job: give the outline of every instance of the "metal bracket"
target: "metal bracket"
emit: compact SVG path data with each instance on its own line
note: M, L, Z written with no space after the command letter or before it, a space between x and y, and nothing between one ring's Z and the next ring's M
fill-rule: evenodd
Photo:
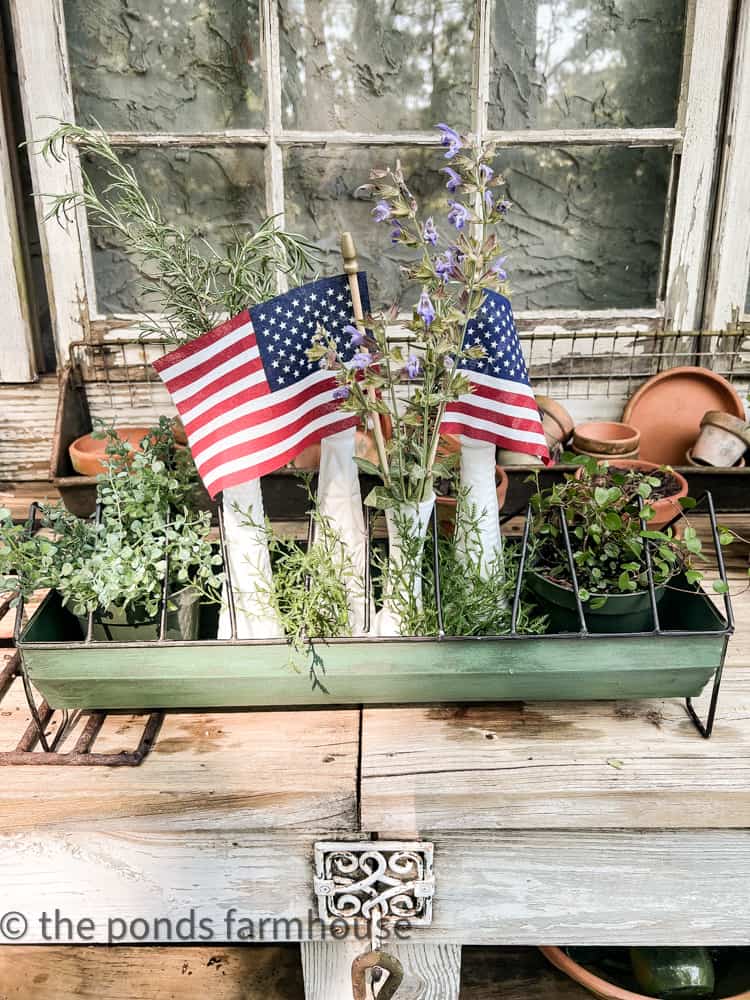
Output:
M314 847L314 889L317 899L320 918L325 921L389 920L406 920L413 926L429 926L432 920L432 902L435 891L433 868L434 849L432 843L388 841L352 841L348 842L317 842Z

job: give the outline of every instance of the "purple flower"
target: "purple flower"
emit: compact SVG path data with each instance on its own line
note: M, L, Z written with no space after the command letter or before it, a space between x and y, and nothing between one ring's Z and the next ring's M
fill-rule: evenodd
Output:
M422 236L425 242L429 243L434 246L437 242L438 238L438 233L432 217L429 217L424 224Z
M443 255L435 258L435 270L439 277L444 281L448 280L455 265L452 249L447 249Z
M480 173L485 183L491 181L494 176L494 170L488 164L482 163L479 168Z
M333 391L333 399L338 400L344 400L348 399L350 395L350 391L348 387L344 386L340 386Z
M463 229L470 216L468 209L464 205L459 202L453 201L449 201L450 210L448 216L448 221L458 230Z
M436 127L441 131L441 145L448 148L445 154L445 158L451 159L459 152L462 147L461 139L458 133L451 127L443 123L439 123Z
M455 171L452 167L446 167L441 170L448 175L448 180L446 186L449 191L453 193L460 187L463 181L461 175Z
M399 243L402 235L402 229L398 220L393 220L393 226L391 232L391 242L394 244Z
M350 342L350 346L355 347L359 346L364 342L365 334L352 324L348 324L343 327L343 332L351 338Z
M436 313L433 305L426 290L423 289L419 301L417 308L417 312L425 324L428 328L434 320Z
M359 351L352 356L351 364L355 369L363 370L371 364L373 360L371 353L367 351Z
M484 200L486 208L490 211L492 211L494 204L493 196L491 190L487 189L484 193Z
M446 355L443 359L443 365L446 370L451 371L455 365L455 361L453 357Z
M498 203L498 210L502 215L506 215L513 204L509 200L505 199Z
M388 219L391 215L392 207L388 202L383 199L380 199L372 210L372 214L376 222L382 222Z
M410 379L415 379L421 374L421 366L419 358L414 354L410 354L408 357L405 370Z
M496 259L491 266L491 271L498 277L500 281L506 281L508 277L507 272L504 267L504 265L508 257L504 256Z

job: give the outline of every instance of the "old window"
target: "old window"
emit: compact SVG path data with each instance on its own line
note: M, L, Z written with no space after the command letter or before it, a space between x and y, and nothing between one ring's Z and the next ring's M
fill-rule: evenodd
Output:
M436 169L434 123L444 120L498 141L510 199L517 206L506 231L515 307L525 328L696 329L701 323L724 88L732 34L731 0L304 0L14 0L14 22L24 70L27 130L36 138L49 129L39 116L94 118L107 130L168 214L217 241L270 213L319 241L328 271L337 269L337 233L352 229L380 302L414 300L399 274L400 253L369 220L370 205L355 194L372 166L400 157L416 191L440 218L444 213L444 180ZM136 266L107 233L88 234L84 217L68 233L44 226L59 346L88 333L92 322L100 332L143 307ZM48 166L34 160L36 189L55 192L78 181L74 156L68 164Z

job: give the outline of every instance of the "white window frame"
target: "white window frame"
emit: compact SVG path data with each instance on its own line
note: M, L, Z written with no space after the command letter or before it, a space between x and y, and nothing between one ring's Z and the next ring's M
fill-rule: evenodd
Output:
M18 222L16 195L9 139L6 126L10 110L4 106L4 96L0 89L0 316L3 320L0 335L0 383L20 383L34 381L36 377L36 359L25 263L25 254Z
M520 311L517 317L522 329L546 328L647 331L663 328L684 331L701 329L725 93L733 37L735 0L688 0L684 63L677 123L674 128L529 130L493 131L488 124L493 0L476 0L472 129L478 137L494 139L501 146L585 146L662 147L672 150L672 179L668 201L658 298L653 308L640 309ZM434 131L400 131L384 133L289 130L282 124L277 0L260 0L262 65L266 127L194 134L109 132L113 144L134 148L153 147L247 146L264 148L267 212L284 220L283 148L290 145L357 147L377 145L435 145ZM62 0L11 0L28 139L36 142L50 131L49 116L73 120L73 105ZM91 252L85 217L81 213L65 227L45 218L40 198L37 204L58 355L63 361L72 340L96 338L123 324L123 317L102 315L97 311ZM38 156L30 158L35 192L47 193L80 188L80 167L74 150L65 163L48 163Z
M750 0L742 0L738 18L730 97L728 103L719 194L706 293L706 328L723 331L736 315L743 318L750 275ZM750 322L750 316L744 315L745 322Z

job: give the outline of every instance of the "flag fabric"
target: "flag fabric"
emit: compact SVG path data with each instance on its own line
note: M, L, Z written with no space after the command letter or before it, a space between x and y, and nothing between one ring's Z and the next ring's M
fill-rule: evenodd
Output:
M181 417L196 466L211 497L228 487L239 485L278 469L294 459L301 451L327 436L358 424L357 415L342 410L334 392L338 384L334 375L306 356L319 325L336 341L342 361L348 361L355 352L342 328L353 321L353 306L346 274L314 281L247 310L156 361L153 365L166 385ZM364 313L370 310L365 274L357 275Z
M539 457L545 464L550 462L549 452L533 391L529 385L528 372L514 322L510 300L497 292L486 290L482 304L477 314L467 325L464 338L464 348L481 345L486 353L481 359L462 361L459 367L469 379L473 390L447 405L440 431L446 434L462 435L494 444L498 447Z

